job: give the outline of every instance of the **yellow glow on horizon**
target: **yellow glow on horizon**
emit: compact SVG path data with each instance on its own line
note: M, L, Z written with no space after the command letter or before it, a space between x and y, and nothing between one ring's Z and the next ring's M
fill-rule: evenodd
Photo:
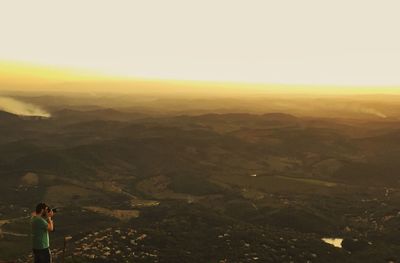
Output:
M249 95L266 94L301 94L316 95L320 94L333 95L376 94L400 94L400 87L348 86L317 85L272 84L218 81L190 80L145 78L136 78L129 76L116 76L104 74L92 70L88 70L43 66L39 66L27 63L4 61L0 61L0 84L8 84L23 90L32 90L29 88L41 88L44 90L50 90L54 88L54 85L73 83L72 88L67 85L68 89L72 91L83 91L136 92L140 90L144 92L180 93L193 93L230 95L245 94Z
M26 63L7 61L0 61L0 81L8 81L12 83L28 83L33 81L41 83L55 82L66 81L80 81L94 79L105 78L101 74L97 73L87 70L80 70L68 68L38 66L30 63Z

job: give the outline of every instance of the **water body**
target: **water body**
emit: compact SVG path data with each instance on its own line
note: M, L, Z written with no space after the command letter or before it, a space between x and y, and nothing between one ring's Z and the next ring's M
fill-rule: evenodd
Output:
M323 239L320 239L326 243L338 248L342 248L342 244L343 238L321 238Z

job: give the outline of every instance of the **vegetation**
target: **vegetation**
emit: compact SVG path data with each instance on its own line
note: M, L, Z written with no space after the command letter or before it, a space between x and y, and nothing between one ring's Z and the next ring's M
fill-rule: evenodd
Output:
M400 146L396 140L398 125L387 121L376 122L373 128L366 122L351 122L339 119L313 119L296 117L288 114L202 114L194 116L177 114L152 116L124 111L106 109L88 110L55 108L53 117L48 119L23 119L11 114L0 114L0 173L1 179L0 220L4 220L0 232L0 260L27 260L29 253L29 216L35 204L43 200L54 206L61 206L60 213L55 216L56 230L51 236L55 256L59 259L65 236L73 236L68 248L66 262L123 262L132 259L138 262L384 262L400 260L400 182L397 175L399 169L398 154ZM342 250L321 241L323 237L344 237ZM359 137L348 130L360 131Z

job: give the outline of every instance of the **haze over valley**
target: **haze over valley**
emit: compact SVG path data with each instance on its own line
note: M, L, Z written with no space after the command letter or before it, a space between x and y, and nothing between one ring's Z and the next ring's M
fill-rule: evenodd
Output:
M63 238L71 235L68 259L92 262L131 261L140 262L307 262L383 262L397 259L399 250L400 198L397 155L398 151L399 109L396 96L361 96L269 95L254 97L232 97L116 94L43 93L3 92L1 99L0 127L1 193L0 215L5 224L1 225L0 254L3 259L26 260L22 254L29 256L29 224L22 223L39 200L49 200L52 206L63 207L57 217L58 229L52 235L55 259L60 258ZM324 242L323 238L337 238L336 246Z
M118 0L113 1L81 0L58 1L39 0L35 1L0 1L0 263L50 262L61 263L316 263L400 263L400 66L399 1L338 0L334 1L308 0L200 1L180 0L158 1Z

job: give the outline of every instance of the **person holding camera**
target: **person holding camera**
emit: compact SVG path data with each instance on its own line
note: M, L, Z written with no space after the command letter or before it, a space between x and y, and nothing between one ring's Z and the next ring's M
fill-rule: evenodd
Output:
M54 216L54 211L48 207L45 203L39 203L36 207L36 209L34 213L31 220L32 232L32 244L34 259L34 263L51 263L51 256L49 238L49 232L54 230L54 225L52 220L53 214Z

